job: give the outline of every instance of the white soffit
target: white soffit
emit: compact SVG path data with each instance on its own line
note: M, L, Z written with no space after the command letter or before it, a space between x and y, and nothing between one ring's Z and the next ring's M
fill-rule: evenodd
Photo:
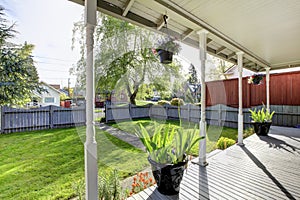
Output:
M236 64L236 57L235 52L240 51L244 51L244 67L253 70L261 70L269 65L274 69L293 67L300 66L300 0L225 0L223 1L211 0L112 0L97 0L98 10L105 13L136 24L149 28L154 31L158 31L157 27L161 25L162 15L167 14L170 19L168 22L172 35L182 39L182 42L198 48L198 43L196 31L205 28L209 30L207 50L211 54L232 62ZM69 0L83 5L84 0ZM160 28L159 32L166 32L165 28Z

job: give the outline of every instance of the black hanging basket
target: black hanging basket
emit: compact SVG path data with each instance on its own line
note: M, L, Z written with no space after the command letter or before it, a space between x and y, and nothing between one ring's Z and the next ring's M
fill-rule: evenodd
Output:
M150 159L150 157L149 156L148 160L150 163L152 168L152 172L158 187L159 188L157 188L160 193L164 195L176 195L179 193L180 185L181 182L183 177L184 171L185 170L187 165L187 161L183 162L180 162L176 164L164 164L157 163L154 161Z
M262 81L263 77L263 75L255 75L253 78L253 84L256 85L260 85Z
M272 123L273 122L251 122L252 126L253 125L255 133L258 135L260 135L264 136L268 135L269 130Z
M164 64L168 64L172 63L173 53L174 52L170 52L162 49L158 49L157 51L159 56L160 56L160 62Z

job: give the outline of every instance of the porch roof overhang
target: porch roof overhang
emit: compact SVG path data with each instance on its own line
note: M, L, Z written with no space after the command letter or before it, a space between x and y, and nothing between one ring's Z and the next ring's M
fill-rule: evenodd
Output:
M216 56L231 62L237 65L237 59L236 52L240 51L244 52L243 67L255 71L260 71L267 67L271 67L271 69L280 69L300 66L300 1L296 0L279 1L275 0L254 0L250 1L244 0L216 1L194 0L129 0L97 0L97 6L99 11L130 22L150 29L157 32L166 33L167 31L163 25L162 17L165 13L169 16L168 25L169 33L183 42L191 46L199 48L199 41L197 31L203 29L209 30L209 34L207 40L207 50L209 54ZM84 0L69 0L84 5Z

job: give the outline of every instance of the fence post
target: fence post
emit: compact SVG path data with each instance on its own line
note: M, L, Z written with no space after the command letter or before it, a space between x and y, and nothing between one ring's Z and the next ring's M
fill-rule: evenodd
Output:
M4 133L4 126L5 128L4 122L4 118L5 116L4 115L3 106L0 106L0 133Z
M54 108L51 104L49 107L49 121L50 129L53 129L54 127L54 123L53 121L54 117L53 119Z
M221 120L222 115L221 104L219 104L218 107L218 126L221 126L222 124L222 118Z
M192 104L188 104L188 116L186 117L188 117L187 121L190 122L190 118L192 117L190 117L191 111L190 105Z

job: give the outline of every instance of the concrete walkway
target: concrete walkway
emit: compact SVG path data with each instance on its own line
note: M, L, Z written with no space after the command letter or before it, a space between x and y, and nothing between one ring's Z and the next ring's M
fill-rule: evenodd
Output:
M145 150L145 148L144 146L138 137L132 134L130 134L124 131L118 129L111 126L109 126L104 123L100 123L99 128L100 126L100 129L107 132L123 141L128 143L142 150Z

